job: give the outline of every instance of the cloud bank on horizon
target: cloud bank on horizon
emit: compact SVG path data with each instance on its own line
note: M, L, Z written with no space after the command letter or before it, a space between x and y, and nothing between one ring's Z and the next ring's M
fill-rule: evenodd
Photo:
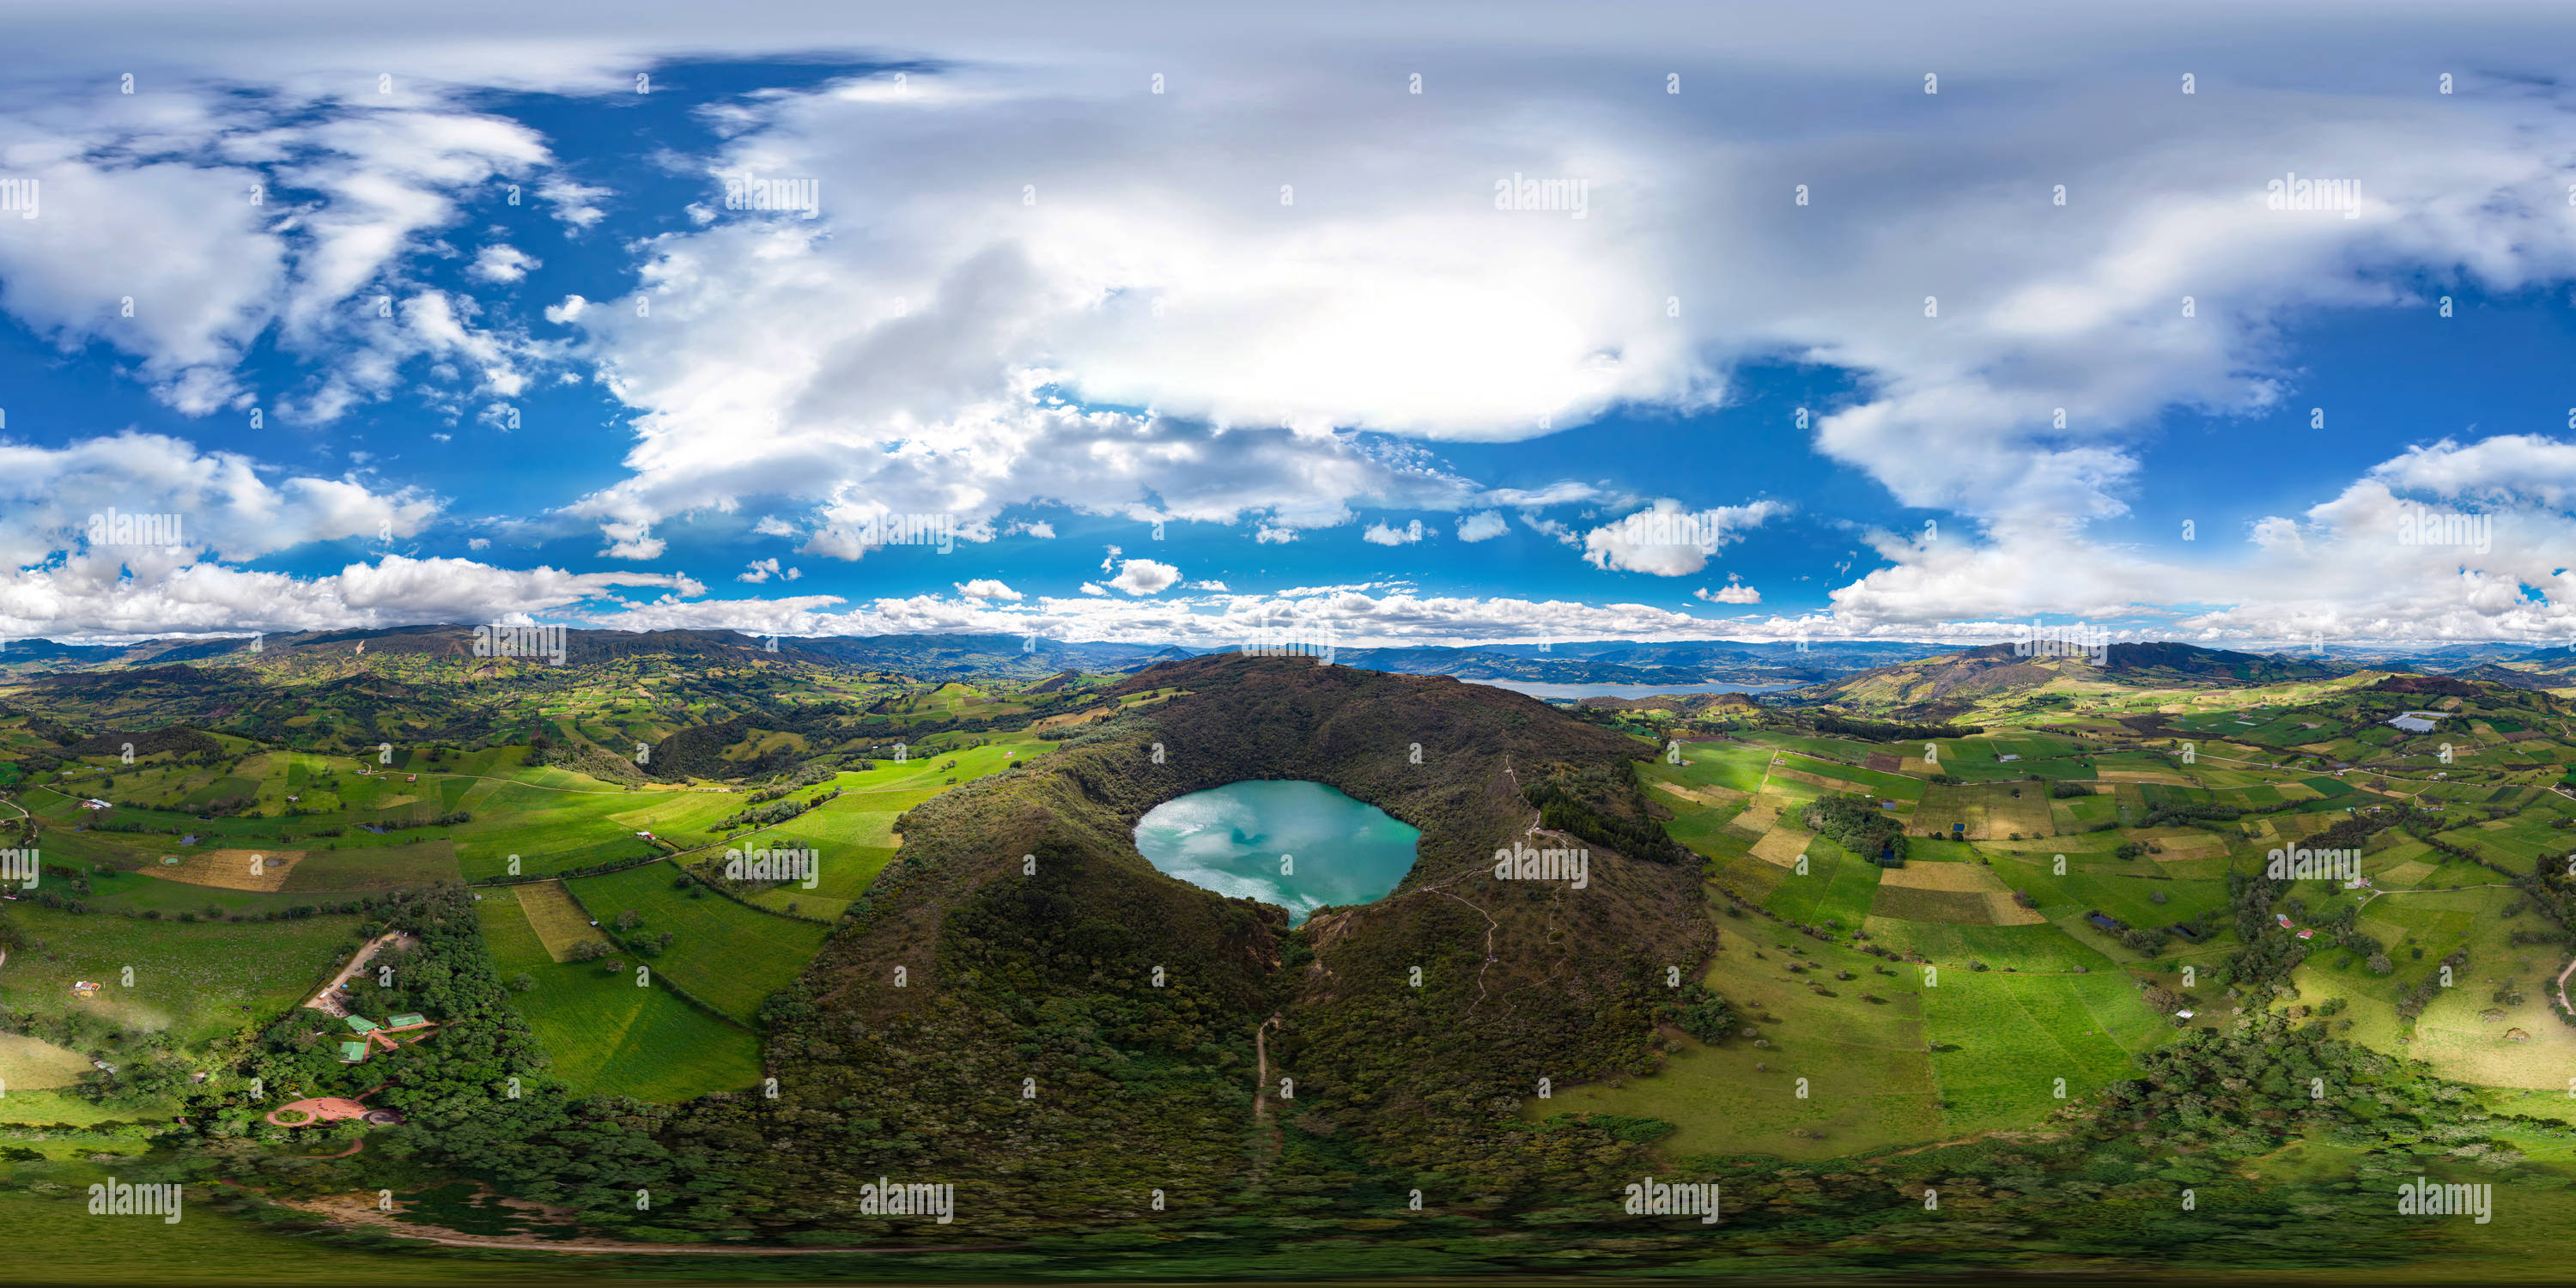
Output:
M1855 17L1491 7L1196 15L996 7L867 23L835 10L757 3L717 19L650 4L609 32L489 5L412 18L300 10L145 24L113 3L30 32L27 82L0 145L0 635L76 638L515 619L804 635L966 630L1221 645L1282 614L1328 617L1350 642L1830 636L1990 639L2034 618L2214 643L2576 638L2576 402L2552 360L2576 274L2576 115L2546 68L2576 47L2576 18L2502 4L2449 11L2437 27L2186 6L2126 17L1997 4L1979 24L1893 6Z

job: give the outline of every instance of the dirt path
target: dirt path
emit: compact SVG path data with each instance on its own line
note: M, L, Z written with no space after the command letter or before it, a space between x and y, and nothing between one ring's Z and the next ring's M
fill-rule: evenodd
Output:
M2562 1011L2576 1011L2576 1009L2569 1006L2566 990L2566 983L2571 973L2576 973L2576 959L2571 959L2568 965L2558 975L2556 984Z
M1256 1028L1256 1057L1257 1063L1255 1112L1256 1120L1266 1121L1268 1117L1267 1095L1270 1084L1266 1053L1266 1030L1281 1025L1281 1017L1275 1014Z
M285 1206L393 1236L458 1247L596 1254L789 1256L816 1254L885 1254L1003 1250L1014 1245L988 1244L911 1247L861 1246L815 1246L790 1248L681 1245L602 1240L567 1242L542 1239L532 1235L492 1236L470 1235L436 1226L404 1222L375 1207L372 1195L352 1194L300 1200L279 1199Z
M402 931L390 931L378 937L357 951L346 965L314 997L302 1005L306 1008L316 1009L335 1016L345 1016L348 1011L336 994L342 985L389 943L405 938Z
M1278 1125L1270 1120L1268 1097L1270 1085L1266 1052L1266 1030L1283 1025L1282 1017L1275 1013L1256 1028L1256 1066L1255 1127L1266 1129L1267 1155L1256 1167L1255 1178L1266 1178L1268 1165L1284 1152L1284 1134Z

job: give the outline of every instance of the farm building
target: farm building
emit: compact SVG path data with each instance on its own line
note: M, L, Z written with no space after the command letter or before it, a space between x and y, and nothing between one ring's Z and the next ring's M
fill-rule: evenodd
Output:
M395 1050L399 1044L390 1034L430 1029L437 1026L420 1014L404 1013L390 1016L388 1024L381 1025L361 1015L351 1014L343 1018L356 1039L341 1042L344 1062L356 1063L365 1061L381 1043L383 1050ZM418 1033L407 1040L416 1042L426 1037L427 1033Z

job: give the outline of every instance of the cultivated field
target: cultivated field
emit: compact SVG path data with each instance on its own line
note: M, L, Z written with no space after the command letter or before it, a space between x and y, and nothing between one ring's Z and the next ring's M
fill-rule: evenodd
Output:
M536 987L509 993L513 1005L525 1016L552 1059L551 1074L581 1094L632 1095L641 1099L676 1102L711 1092L749 1087L760 1079L759 1042L753 1033L708 1015L662 989L635 987L631 969L610 975L598 965L558 962L539 938L519 900L532 886L483 889L477 911L486 942L505 981L525 973Z

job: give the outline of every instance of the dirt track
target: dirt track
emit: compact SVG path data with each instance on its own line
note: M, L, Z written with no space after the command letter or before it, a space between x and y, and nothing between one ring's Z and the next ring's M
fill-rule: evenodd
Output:
M475 1236L435 1226L398 1221L393 1214L378 1210L372 1195L347 1194L300 1200L279 1200L285 1205L339 1222L368 1228L383 1234L458 1247L598 1254L789 1256L816 1254L891 1254L929 1252L997 1251L1012 1246L999 1244L954 1245L925 1247L821 1246L791 1248L714 1246L597 1240L581 1242L551 1241L527 1235L503 1236Z
M316 1009L335 1016L346 1016L347 1010L337 994L342 985L377 954L386 944L409 938L401 932L393 931L381 935L357 951L346 965L314 997L302 1005L306 1008ZM410 943L398 945L408 950Z

